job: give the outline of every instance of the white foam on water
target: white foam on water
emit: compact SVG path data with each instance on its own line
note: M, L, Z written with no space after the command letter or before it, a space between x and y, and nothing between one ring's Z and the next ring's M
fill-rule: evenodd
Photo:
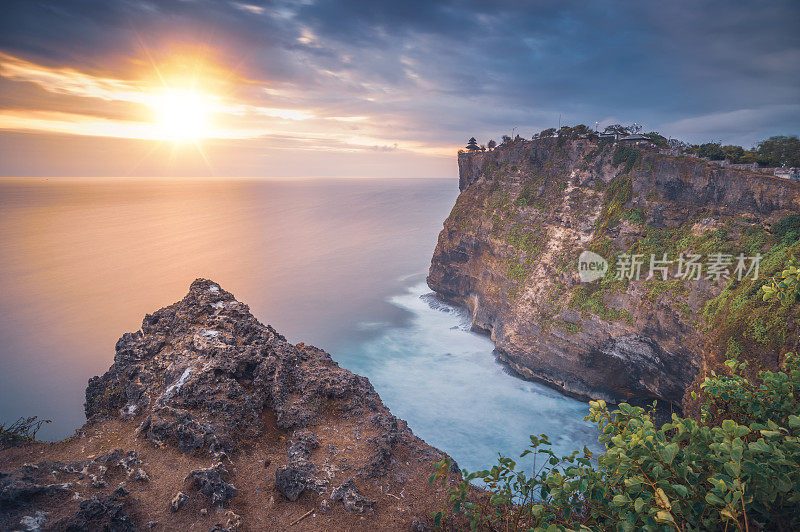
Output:
M375 336L340 353L344 366L369 378L383 400L395 415L407 421L416 434L455 458L461 466L471 470L487 468L495 463L498 452L516 459L530 442L529 434L549 434L555 454L563 455L586 445L595 451L600 449L596 427L582 420L588 413L588 404L567 397L543 385L523 380L511 374L495 357L493 343L488 337L471 331L469 316L465 311L446 304L435 298L424 282L410 287L406 293L391 298L390 303L408 312L410 317L404 324L386 327Z

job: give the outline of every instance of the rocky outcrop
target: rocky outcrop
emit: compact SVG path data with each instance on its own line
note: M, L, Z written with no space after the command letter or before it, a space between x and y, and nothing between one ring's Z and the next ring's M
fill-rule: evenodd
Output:
M704 365L708 339L701 314L705 303L720 293L727 280L704 279L690 282L647 278L650 255L701 250L752 254L760 243L752 236L786 214L800 212L800 184L768 176L724 168L689 157L674 157L590 140L545 139L511 142L492 151L459 154L460 194L439 236L428 278L428 285L447 300L470 309L474 327L491 335L501 359L525 378L539 380L578 397L644 403L654 399L680 409L684 392ZM586 249L607 258L613 271L618 254L627 251L643 255L643 276L638 280L605 278L593 283L580 283L577 257Z
M73 438L54 444L35 444L0 452L0 529L13 529L25 522L44 520L44 528L130 530L137 528L241 530L285 529L303 515L300 529L337 530L364 529L360 514L369 511L370 527L381 529L407 529L413 520L424 519L444 504L445 492L427 484L431 463L444 455L412 434L405 423L390 414L367 379L340 368L324 350L302 344L293 345L270 326L261 324L244 305L213 281L197 279L184 299L145 317L140 331L125 334L117 343L113 366L103 375L89 380L85 405L88 422Z

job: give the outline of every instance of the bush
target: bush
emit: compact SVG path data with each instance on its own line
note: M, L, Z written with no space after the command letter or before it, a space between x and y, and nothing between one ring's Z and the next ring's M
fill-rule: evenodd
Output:
M800 495L800 418L797 414L800 388L800 366L796 355L787 357L788 372L762 372L761 384L750 383L738 374L728 378L712 377L704 382L712 411L724 404L724 409L749 423L743 425L729 418L714 427L672 414L672 421L657 428L650 411L624 404L611 411L603 401L591 402L589 419L598 424L606 451L595 460L588 448L559 459L550 449L547 436L531 436L531 446L520 455L535 454L534 470L530 476L511 459L503 456L492 469L470 473L464 471L460 484L449 490L452 511L466 514L474 529L507 530L552 529L556 530L601 529L632 530L736 529L744 530L751 526L773 530L798 530L800 517L796 510ZM487 484L490 496L475 502L468 500L468 483L479 478ZM430 481L446 480L451 462L447 459L438 463ZM442 511L434 518L439 522L446 516Z
M433 516L439 527L451 513L466 515L473 529L500 530L747 530L751 529L800 530L800 400L800 356L789 352L780 371L762 371L752 378L745 376L746 363L738 361L739 348L730 350L724 376L713 373L700 386L704 401L700 420L672 416L671 421L658 427L651 412L625 403L611 411L603 401L591 401L588 419L597 424L606 451L595 458L588 449L561 458L552 453L547 435L530 436L530 446L520 456L534 455L533 469L528 473L515 460L501 456L491 469L470 473L463 471L455 487L448 489L450 508ZM437 464L429 482L447 482L452 462L448 457ZM469 482L480 478L489 487L487 496L470 497ZM772 286L788 276L797 279L800 275L791 260L782 274L765 286Z
M711 160L721 160L725 159L725 154L722 147L719 143L704 143L699 146L698 151L698 156L707 158Z
M783 217L783 218L771 226L771 231L777 236L788 243L791 243L797 240L800 233L800 214L794 214Z
M0 424L0 450L24 444L35 440L36 434L42 425L51 422L50 420L39 420L35 415L34 417L20 418L11 425Z
M617 166L624 162L625 166L623 172L628 174L640 157L641 153L638 149L622 144L618 144L612 156L612 162L614 166Z

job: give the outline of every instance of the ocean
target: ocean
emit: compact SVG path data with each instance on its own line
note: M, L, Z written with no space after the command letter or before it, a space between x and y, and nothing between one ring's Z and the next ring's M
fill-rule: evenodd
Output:
M83 403L87 379L103 373L113 361L114 343L125 332L139 329L143 315L182 298L195 277L211 278L250 307L255 316L292 340L325 348L341 366L368 377L388 407L421 437L449 454L469 470L491 466L499 453L516 456L526 447L529 434L549 433L556 451L563 454L586 445L597 450L596 429L583 420L589 406L543 386L514 377L495 358L491 340L470 330L467 313L438 301L424 283L437 235L458 194L457 181L449 179L3 179L0 188L0 422L9 423L23 415L51 419L38 436L52 441L69 436L84 422Z

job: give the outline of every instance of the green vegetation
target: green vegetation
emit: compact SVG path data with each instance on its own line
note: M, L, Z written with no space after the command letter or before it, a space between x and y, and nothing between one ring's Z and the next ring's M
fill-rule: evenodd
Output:
M553 325L557 326L572 334L579 333L582 329L581 325L561 320L552 320Z
M763 298L766 302L776 297L781 302L789 305L800 300L800 268L794 259L790 259L786 266L779 275L774 278L767 284L762 287L763 294Z
M461 471L455 487L448 488L449 508L434 515L438 527L454 515L467 517L473 530L756 530L800 530L800 392L800 356L790 352L784 356L782 367L748 376L749 364L738 359L744 350L736 341L728 342L728 355L723 374L712 373L701 385L702 404L700 421L673 415L670 421L660 426L653 420L653 412L623 403L613 411L602 401L591 401L588 419L597 424L605 452L596 457L586 448L561 458L552 453L547 435L530 436L530 445L519 457L532 456L532 468L522 467L513 459L501 456L493 468L475 472ZM447 458L437 463L429 481L447 486L453 460ZM796 282L799 274L795 262L788 262L766 287L791 279ZM488 495L470 496L469 482L480 479L488 486ZM783 287L794 299L792 307L798 310L796 284ZM761 302L762 306L774 311L781 302Z
M800 139L796 136L773 136L766 140L759 143L757 150L759 164L777 167L783 166L794 167L800 166Z
M668 147L669 143L667 138L657 132L650 132L643 135L648 138L649 138L652 143L660 148L664 148Z
M595 315L606 321L624 321L628 323L632 323L632 316L627 310L610 308L605 304L605 296L614 291L614 283L621 283L618 281L605 282L610 279L613 279L613 274L607 277L603 279L599 285L595 283L593 284L580 285L576 287L569 302L569 306L574 309L580 311L583 316L587 317L591 315Z
M614 179L607 188L605 192L602 211L597 221L597 233L600 234L618 225L620 221L626 205L632 199L632 181L630 176L622 175Z
M628 174L641 156L641 150L625 144L618 144L614 151L612 158L612 162L614 166L618 166L622 163L626 163L622 173Z
M641 134L659 148L675 148L682 154L699 156L716 161L726 160L735 164L757 163L762 166L775 167L800 167L800 139L796 136L774 136L762 141L749 150L738 145L723 145L719 143L711 142L694 145L674 139L668 139L656 131ZM532 135L533 140L558 136L558 147L562 146L567 139L587 138L591 140L598 140L598 134L583 123L573 127L565 125L559 129L549 128ZM605 134L628 135L641 132L643 126L636 124L627 126L612 124L603 129ZM524 139L518 135L513 139L507 135L503 135L501 145L507 145ZM466 147L468 151L480 150L476 140L472 138ZM635 161L626 163L625 172L629 172ZM487 145L491 151L497 144L492 140ZM618 146L622 151L633 150L630 146ZM599 151L591 157L585 156L585 162L589 162ZM600 149L604 146L604 139L600 139Z
M722 346L738 345L741 350L741 360L748 363L753 371L774 367L777 353L784 349L789 342L791 347L797 345L797 329L800 324L800 311L794 301L787 297L775 297L771 304L765 304L763 296L777 296L781 288L790 286L793 262L792 257L800 256L800 242L793 243L777 242L762 255L758 279L746 278L741 281L731 279L717 297L707 302L702 311L708 326L709 335L713 345ZM785 272L789 279L781 277Z
M10 425L0 424L0 450L24 444L30 442L35 441L36 434L43 424L52 422L49 420L40 420L35 415L34 417L20 418Z
M568 139L589 138L593 139L597 137L597 134L587 126L583 124L580 124L574 127L566 126L561 127L557 132L559 139Z
M796 214L786 216L774 224L771 229L774 234L787 244L790 244L800 239L800 214Z

